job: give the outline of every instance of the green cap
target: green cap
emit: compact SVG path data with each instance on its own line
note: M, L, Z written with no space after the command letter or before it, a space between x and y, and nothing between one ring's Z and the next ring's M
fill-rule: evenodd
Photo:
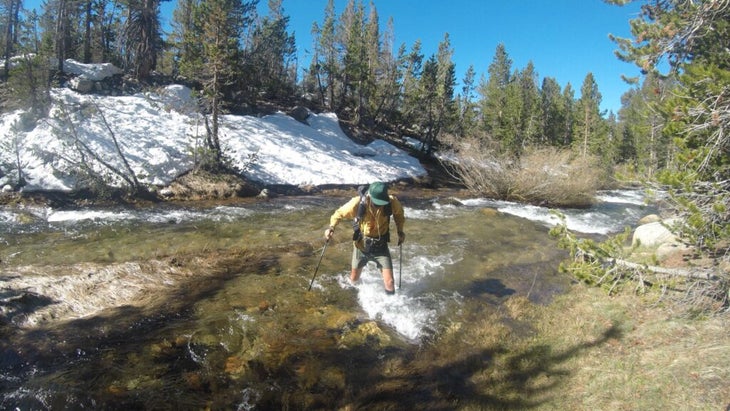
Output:
M372 203L378 206L383 206L389 204L390 200L388 194L387 185L382 182L375 182L369 185L369 193Z

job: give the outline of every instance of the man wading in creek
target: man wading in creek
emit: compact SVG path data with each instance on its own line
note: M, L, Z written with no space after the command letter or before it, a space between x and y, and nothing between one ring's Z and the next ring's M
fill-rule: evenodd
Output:
M392 260L388 246L390 239L390 216L392 215L396 225L398 237L398 246L402 244L405 238L404 229L405 217L403 207L397 198L388 194L387 184L380 182L376 182L369 185L366 192L364 187L358 196L353 198L334 212L330 219L330 225L324 234L326 240L330 239L333 235L335 228L342 219L353 219L353 249L350 280L353 284L359 280L362 270L369 261L374 261L382 273L386 294L395 294L395 289Z

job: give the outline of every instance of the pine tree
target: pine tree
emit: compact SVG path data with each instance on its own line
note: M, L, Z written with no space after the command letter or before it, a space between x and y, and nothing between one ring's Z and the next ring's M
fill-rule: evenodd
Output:
M455 67L452 61L453 50L451 47L448 32L439 45L438 54L429 58L424 66L419 88L421 97L420 101L421 127L424 133L422 151L427 155L431 154L436 144L438 136L444 131L450 132L455 118L455 106L453 98L455 83Z
M588 73L584 79L581 89L581 96L576 103L576 109L574 113L576 137L574 143L578 152L584 157L591 154L605 154L606 132L600 110L600 105L602 97L599 91L592 73Z
M388 21L382 42L382 48L379 55L377 67L371 70L374 96L370 100L370 115L376 124L383 125L394 124L397 120L397 114L399 99L401 73L398 69L398 63L394 54L394 36L393 21L391 17Z
M642 7L639 17L630 21L632 38L613 38L621 49L617 54L620 59L635 63L644 75L659 73L658 62L667 62L669 70L665 74L676 82L661 105L666 124L661 133L673 139L672 154L676 159L659 173L659 181L668 186L675 213L679 216L672 230L685 241L695 245L695 251L702 252L718 260L714 267L727 266L730 256L727 245L730 240L730 130L730 51L730 2L718 0L695 1L679 0L646 2ZM730 279L726 270L718 269L713 271L719 280L711 282L701 297L709 299L720 310L727 310ZM627 0L609 0L617 4L625 4Z
M240 64L242 37L246 26L251 23L252 17L257 1L244 2L240 0L205 0L193 8L194 32L189 33L190 36L197 36L198 41L202 46L200 55L188 60L190 73L202 86L202 92L207 104L206 110L210 115L210 124L206 116L207 139L206 143L211 155L204 167L215 168L222 166L223 159L218 130L219 117L223 108L223 98L229 84L235 81Z
M20 107L29 107L33 117L39 118L45 116L50 106L50 89L49 78L50 74L49 55L40 48L39 34L36 29L39 16L34 11L26 14L26 19L20 21L17 40L17 48L18 56L14 59L15 67L10 71L8 81L9 89L14 91L14 99Z
M158 53L162 51L162 42L159 15L160 0L128 0L128 18L125 31L126 49L130 55L131 66L137 78L143 80L147 79L152 71L156 69ZM90 34L90 28L86 31Z
M456 101L458 116L456 133L462 136L471 136L476 134L478 125L478 114L477 105L475 101L476 95L476 72L472 64L470 65L465 73L464 77L461 82L462 86L461 92L457 97Z
M671 143L664 132L665 122L661 107L666 97L666 82L656 75L650 73L644 80L640 88L629 90L622 98L622 107L618 114L624 126L620 151L621 161L633 163L639 172L652 179L656 172L668 164L669 147Z
M172 74L190 78L193 78L198 69L202 64L202 44L196 40L197 34L201 31L195 19L196 11L198 4L197 0L178 0L177 6L173 11L173 16L171 24L172 30L168 38L168 42L171 43L173 50L173 61Z
M424 57L421 51L421 43L418 39L413 45L410 52L406 52L405 46L402 46L399 52L400 69L403 74L402 89L401 119L400 124L405 130L409 130L418 124L418 115L421 102L421 91L419 86L419 82L423 71L423 61Z
M538 87L538 75L531 60L525 69L520 72L518 80L521 91L522 107L520 122L519 140L520 150L523 150L526 146L535 144L540 140L542 131L541 125L542 111L540 91Z
M349 0L348 4L340 17L339 41L344 50L342 71L343 71L342 87L337 110L340 114L351 113L354 124L359 124L363 115L364 101L364 92L368 76L367 63L367 47L365 43L365 27L364 8L361 2L354 0Z
M730 127L730 99L727 91L730 75L730 52L727 47L730 40L730 3L723 1L677 1L673 2L657 2L644 5L639 17L630 21L633 39L612 37L619 47L618 57L623 60L633 62L646 74L657 71L657 64L664 59L669 63L669 74L678 82L663 110L667 120L666 132L673 136L680 155L687 161L678 161L675 165L679 167L672 178L690 184L730 180L730 137L727 131ZM624 2L611 0L619 5Z
M4 50L2 55L4 59L4 65L2 75L0 75L0 79L5 79L9 76L11 57L14 57L18 44L17 33L19 26L20 10L22 6L22 0L5 0L0 3L0 13L2 13L3 24L0 24L0 28L4 26L4 30L2 34Z
M497 140L503 140L502 131L504 127L503 109L505 105L507 93L507 88L510 82L512 61L509 57L504 44L500 43L497 47L491 63L488 68L488 79L482 78L478 87L478 91L481 96L480 103L480 109L482 117L482 126L488 135Z
M501 146L503 151L507 154L515 156L519 156L523 150L522 134L521 133L524 104L522 88L519 81L519 72L515 70L506 86L504 93L503 105L501 108L499 128L496 133L496 137Z
M325 9L324 21L321 26L313 26L313 36L315 43L315 51L310 71L311 75L317 79L316 82L318 86L321 104L326 108L330 110L334 110L336 91L340 74L340 69L338 61L339 57L337 50L336 37L336 18L334 6L334 0L329 0Z
M55 20L50 20L55 21L55 25L53 33L53 41L56 61L57 61L57 72L63 72L63 65L65 60L68 56L71 42L71 8L69 4L69 0L57 0L56 3L57 7L55 15Z
M246 69L247 75L246 83L253 88L251 95L258 95L259 90L263 91L269 99L280 99L292 94L296 80L292 75L292 71L296 49L294 36L288 33L289 17L285 15L282 5L282 0L268 0L268 15L261 21L257 23L253 31L250 44L247 48Z
M381 65L381 47L380 24L377 10L372 0L369 4L369 11L368 16L365 20L363 28L364 64L364 71L358 95L360 116L362 120L372 121L373 117L373 107L374 97L377 93L377 78Z
M576 106L574 91L570 82L568 82L563 90L563 102L565 106L565 123L563 128L562 145L568 147L572 145L574 140L575 118L574 114Z
M542 132L539 140L541 144L546 145L559 146L563 144L566 124L566 107L565 100L561 93L561 88L557 80L551 77L547 77L542 80L541 93Z

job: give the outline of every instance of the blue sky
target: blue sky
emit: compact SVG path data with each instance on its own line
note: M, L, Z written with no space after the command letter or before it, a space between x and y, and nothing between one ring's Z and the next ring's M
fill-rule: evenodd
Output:
M569 81L579 98L580 88L587 73L592 71L602 95L602 109L617 111L620 107L620 97L630 87L621 79L621 75L635 76L639 73L634 65L618 61L613 52L618 48L608 37L609 33L629 38L629 20L638 16L639 7L635 4L622 7L610 5L598 0L374 0L382 28L392 16L395 33L395 49L403 43L409 48L420 38L425 57L436 53L438 45L448 32L454 53L453 59L457 69L457 81L461 81L469 65L473 65L478 75L486 74L498 44L503 43L513 63L513 69L523 69L531 59L541 80L545 77L553 77L564 87ZM308 66L311 59L312 40L310 33L313 22L322 23L327 0L283 0L284 12L290 17L290 30L296 35L300 66ZM348 0L334 0L337 16L344 10ZM261 0L261 5L265 11L267 2ZM370 1L362 0L367 8Z

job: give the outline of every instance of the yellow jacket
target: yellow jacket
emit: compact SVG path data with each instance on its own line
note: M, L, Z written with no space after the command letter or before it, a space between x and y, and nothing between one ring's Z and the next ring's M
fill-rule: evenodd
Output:
M368 237L379 237L386 234L389 230L389 217L384 211L384 207L373 206L368 196L366 200L367 207L360 223L360 229L363 234ZM330 226L334 228L343 219L354 219L357 215L358 208L360 201L360 196L353 198L334 212L330 219ZM393 219L396 225L398 234L403 232L405 219L403 207L397 198L390 194L389 196Z

